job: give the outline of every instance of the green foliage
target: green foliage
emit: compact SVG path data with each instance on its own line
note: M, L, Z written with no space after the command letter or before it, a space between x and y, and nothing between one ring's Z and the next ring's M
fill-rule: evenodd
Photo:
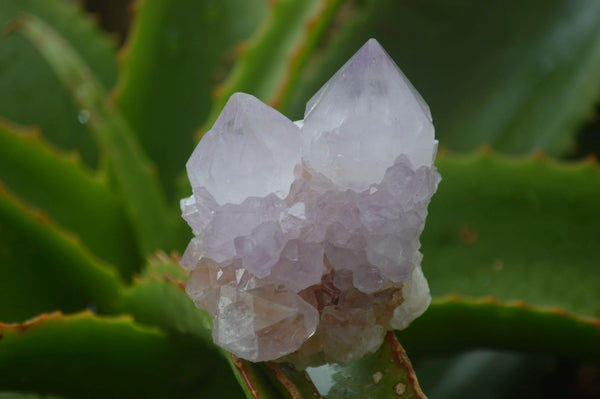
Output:
M109 318L96 316L88 311L68 316L56 313L42 316L25 324L9 325L0 325L0 332L3 338L0 348L0 383L4 389L34 391L44 394L55 393L69 397L110 397L117 392L119 396L137 398L192 397L203 390L201 380L211 378L214 370L211 362L199 361L212 351L209 347L196 347L171 339L159 330L140 326L132 322L129 317Z
M185 162L193 148L195 132L207 130L232 92L244 90L276 106L288 116L301 119L305 102L368 37L377 37L431 105L441 145L455 151L473 150L486 143L497 151L522 154L541 149L556 157L571 154L577 130L592 111L600 86L600 4L593 0L501 1L286 0L202 0L192 1L142 0L137 7L118 71L115 47L82 11L63 0L8 0L0 4L0 20L7 34L0 41L0 182L0 323L18 323L42 313L36 320L22 324L0 324L0 398L75 397L201 397L296 398L321 397L307 375L287 365L247 362L213 346L210 317L196 308L183 291L188 272L178 265L178 258L189 234L175 201L188 187L181 183ZM427 312L408 329L388 336L381 350L349 365L310 371L315 381L327 380L329 397L424 398L396 335L412 357L430 397L506 397L524 387L523 398L547 395L544 383L563 372L560 365L567 359L570 368L600 364L600 272L595 251L600 238L600 169L597 163L557 160L538 155L516 159L489 150L468 155L442 152L436 163L444 179L430 206L427 225L422 237L423 267L435 299ZM491 352L464 354L478 348L519 351L513 354ZM579 394L561 377L560 392Z
M579 316L558 308L543 310L519 301L506 303L489 298L478 300L468 300L456 297L434 300L427 312L408 329L397 332L398 337L410 353L418 358L424 355L450 355L458 352L482 348L494 348L554 354L583 361L600 362L600 324L597 319Z
M34 16L22 16L13 23L37 48L69 91L77 105L87 113L88 123L102 153L110 164L110 171L121 192L125 206L139 240L143 254L147 255L161 248L169 250L177 248L182 230L180 223L175 223L174 214L167 206L164 194L160 189L146 157L131 130L111 101L101 84L76 51L44 22Z
M455 294L476 298L490 295L502 301L522 300L540 307L560 307L578 315L600 317L600 271L595 254L600 233L600 169L596 162L575 163L568 165L544 159L511 160L489 155L477 155L465 157L439 157L437 164L444 179L430 206L427 227L422 236L423 253L427 254L423 262L434 297Z
M419 398L425 398L417 381L409 360L393 333L389 332L382 346L376 353L368 355L347 366L328 365L332 385L327 396L332 399L353 397L370 398L402 397Z
M0 44L0 115L20 124L39 126L48 140L57 146L78 151L85 162L92 166L96 165L98 158L98 152L85 126L78 121L79 109L74 103L68 91L60 82L43 58L26 39L19 35L10 35L2 38ZM0 26L7 30L11 20L23 13L27 13L38 16L53 26L80 54L106 87L113 87L117 77L117 69L114 46L92 23L89 17L84 16L72 3L64 1L32 0L4 0L0 8Z
M131 227L127 220L122 201L107 187L104 181L82 165L76 154L68 154L62 153L45 142L37 130L25 130L13 125L0 121L0 181L9 186L13 194L37 209L44 212L52 219L68 230L77 234L85 246L89 248L94 254L103 259L119 270L122 277L129 278L133 272L138 270L141 263ZM72 209L80 209L76 214ZM107 240L107 236L113 239Z
M74 238L52 223L47 216L27 208L0 186L0 252L2 256L2 277L0 281L0 318L7 322L20 321L43 312L59 310L70 312L90 307L105 311L118 294L120 285L115 271L98 261Z

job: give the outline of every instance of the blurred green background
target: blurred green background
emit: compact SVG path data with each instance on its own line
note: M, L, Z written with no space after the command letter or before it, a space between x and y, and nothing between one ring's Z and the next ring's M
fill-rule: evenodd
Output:
M412 360L424 391L432 398L600 398L600 224L600 169L593 159L600 156L600 1L354 0L0 0L0 22L7 32L0 40L0 268L0 321L12 323L57 310L76 315L42 321L33 334L21 334L22 327L0 325L0 398L45 397L238 397L250 394L239 373L209 342L210 323L178 288L186 276L176 264L191 234L178 215L178 199L190 194L183 167L200 135L209 128L232 92L249 92L294 119L301 119L306 101L370 36L379 40L431 107L441 148L437 163L443 178L422 238L423 268L435 299L429 311L410 328L397 334ZM338 370L329 397L394 397L390 386L382 384L387 396L360 391L369 379L365 367ZM31 13L54 29L70 50L52 48L54 39L10 22L23 13ZM248 365L263 397L289 397L262 365Z

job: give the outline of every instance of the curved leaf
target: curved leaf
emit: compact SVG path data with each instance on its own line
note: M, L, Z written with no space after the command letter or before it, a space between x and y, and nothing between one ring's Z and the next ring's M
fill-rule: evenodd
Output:
M493 155L479 154L464 157L438 156L437 165L443 180L430 205L426 226L422 236L423 269L429 281L432 295L439 297L453 293L472 298L492 296L502 301L522 300L538 307L556 306L578 315L600 317L600 270L597 266L596 250L600 233L600 169L596 163L588 162L573 164L554 162L541 157L521 160L513 160Z
M159 248L170 250L183 245L182 241L184 226L179 217L172 213L150 167L150 163L143 152L135 136L108 97L104 89L80 56L62 37L44 22L33 16L23 16L15 22L16 26L38 49L63 83L68 88L77 104L87 112L88 124L104 154L110 162L110 166L139 240L139 244L144 255L148 255Z
M326 43L327 51L314 57L311 67L304 70L293 97L282 110L288 116L301 119L305 103L332 74L370 37L376 37L431 106L441 145L459 151L475 149L483 144L491 144L494 148L511 153L523 153L538 148L556 155L565 154L571 147L576 127L592 114L593 105L599 94L600 79L600 5L597 1L539 0L525 2L496 0L491 1L463 0L456 1L430 0L403 2L392 0L371 0L354 4L341 20L342 27L332 29L333 39Z
M14 194L32 206L47 213L51 218L64 228L77 235L94 254L109 262L118 269L122 277L129 278L139 267L141 262L131 228L121 203L98 178L91 175L76 157L60 153L43 140L39 131L21 129L0 119L0 178Z
M61 148L77 150L87 164L96 166L98 156L96 147L85 126L79 122L78 117L80 110L73 102L69 94L36 50L25 40L17 35L0 38L0 115L24 125L39 125L50 141ZM114 45L96 27L89 17L84 15L73 2L58 0L53 1L41 0L4 0L0 6L0 28L7 28L6 23L23 13L30 13L46 21L71 43L105 86L112 87L116 80L117 70Z
M104 310L108 309L121 288L116 273L93 257L74 239L68 236L51 223L46 216L29 210L19 203L0 186L0 263L0 320L7 322L20 321L42 312L55 310L74 311L89 307Z
M398 338L407 349L411 356L418 358L427 355L453 354L472 349L483 348L505 349L516 351L544 353L585 361L600 362L600 319L578 317L568 313L561 309L541 310L520 302L512 303L501 303L491 298L477 301L453 298L434 300L426 313L405 330L397 332Z
M328 365L313 369L309 369L309 375L320 382L319 390L329 399L356 397L357 398L396 398L400 397L407 398L426 398L420 387L410 361L403 349L398 342L393 332L388 332L382 346L376 353L368 355L345 366L335 365Z
M265 101L278 105L287 99L287 95L295 85L298 75L318 41L333 18L342 0L287 0L276 3L269 19L250 42L226 81L218 89L218 94L205 126L209 128L214 122L229 98L235 92L244 92L249 93Z
M202 392L202 386L211 384L215 378L211 364L203 360L206 354L210 354L212 350L172 340L157 329L143 327L132 322L129 317L113 318L103 318L95 316L89 312L66 316L57 313L43 316L23 324L10 325L0 324L0 384L4 389L34 391L43 394L57 394L72 397L102 398L115 396L137 398L189 397Z
M185 162L193 148L193 133L204 120L211 106L213 87L226 71L225 59L231 58L233 46L250 35L267 12L266 0L225 0L221 1L193 0L172 1L166 0L143 0L140 5L124 53L123 73L117 89L117 104L132 127L150 158L157 166L160 180L170 198L174 195L174 180L184 169Z

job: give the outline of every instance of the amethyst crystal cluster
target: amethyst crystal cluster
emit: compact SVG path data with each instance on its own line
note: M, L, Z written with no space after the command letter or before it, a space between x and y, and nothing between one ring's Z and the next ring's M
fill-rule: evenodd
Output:
M420 267L419 236L423 229L429 201L441 179L433 164L437 146L429 108L377 41L370 39L307 103L304 120L295 123L250 95L234 93L210 131L205 134L186 165L194 195L181 201L183 216L195 234L180 262L192 271L186 290L197 306L207 311L212 317L214 342L240 357L253 361L290 361L300 368L331 362L346 363L378 349L387 330L404 328L427 308L430 299L428 286Z

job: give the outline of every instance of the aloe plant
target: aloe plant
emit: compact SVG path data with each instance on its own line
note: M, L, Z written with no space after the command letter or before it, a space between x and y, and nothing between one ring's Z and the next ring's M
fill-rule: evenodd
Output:
M0 397L188 397L308 398L322 396L306 374L284 364L247 362L213 345L210 318L195 307L182 290L188 274L177 262L190 234L179 214L178 199L189 195L183 167L195 143L212 123L233 91L253 94L297 120L307 99L369 37L377 37L430 104L441 148L436 164L444 180L432 202L422 242L423 265L434 299L428 311L404 332L389 333L381 350L347 366L334 365L312 374L319 388L328 384L326 398L521 397L591 394L598 388L600 356L600 276L596 251L600 242L600 168L594 159L575 160L578 129L591 119L600 87L600 4L594 0L489 1L297 0L224 0L142 0L136 7L126 44L121 49L86 13L66 0L4 0L0 5L0 21L5 31L0 50ZM581 383L577 370L591 377Z

